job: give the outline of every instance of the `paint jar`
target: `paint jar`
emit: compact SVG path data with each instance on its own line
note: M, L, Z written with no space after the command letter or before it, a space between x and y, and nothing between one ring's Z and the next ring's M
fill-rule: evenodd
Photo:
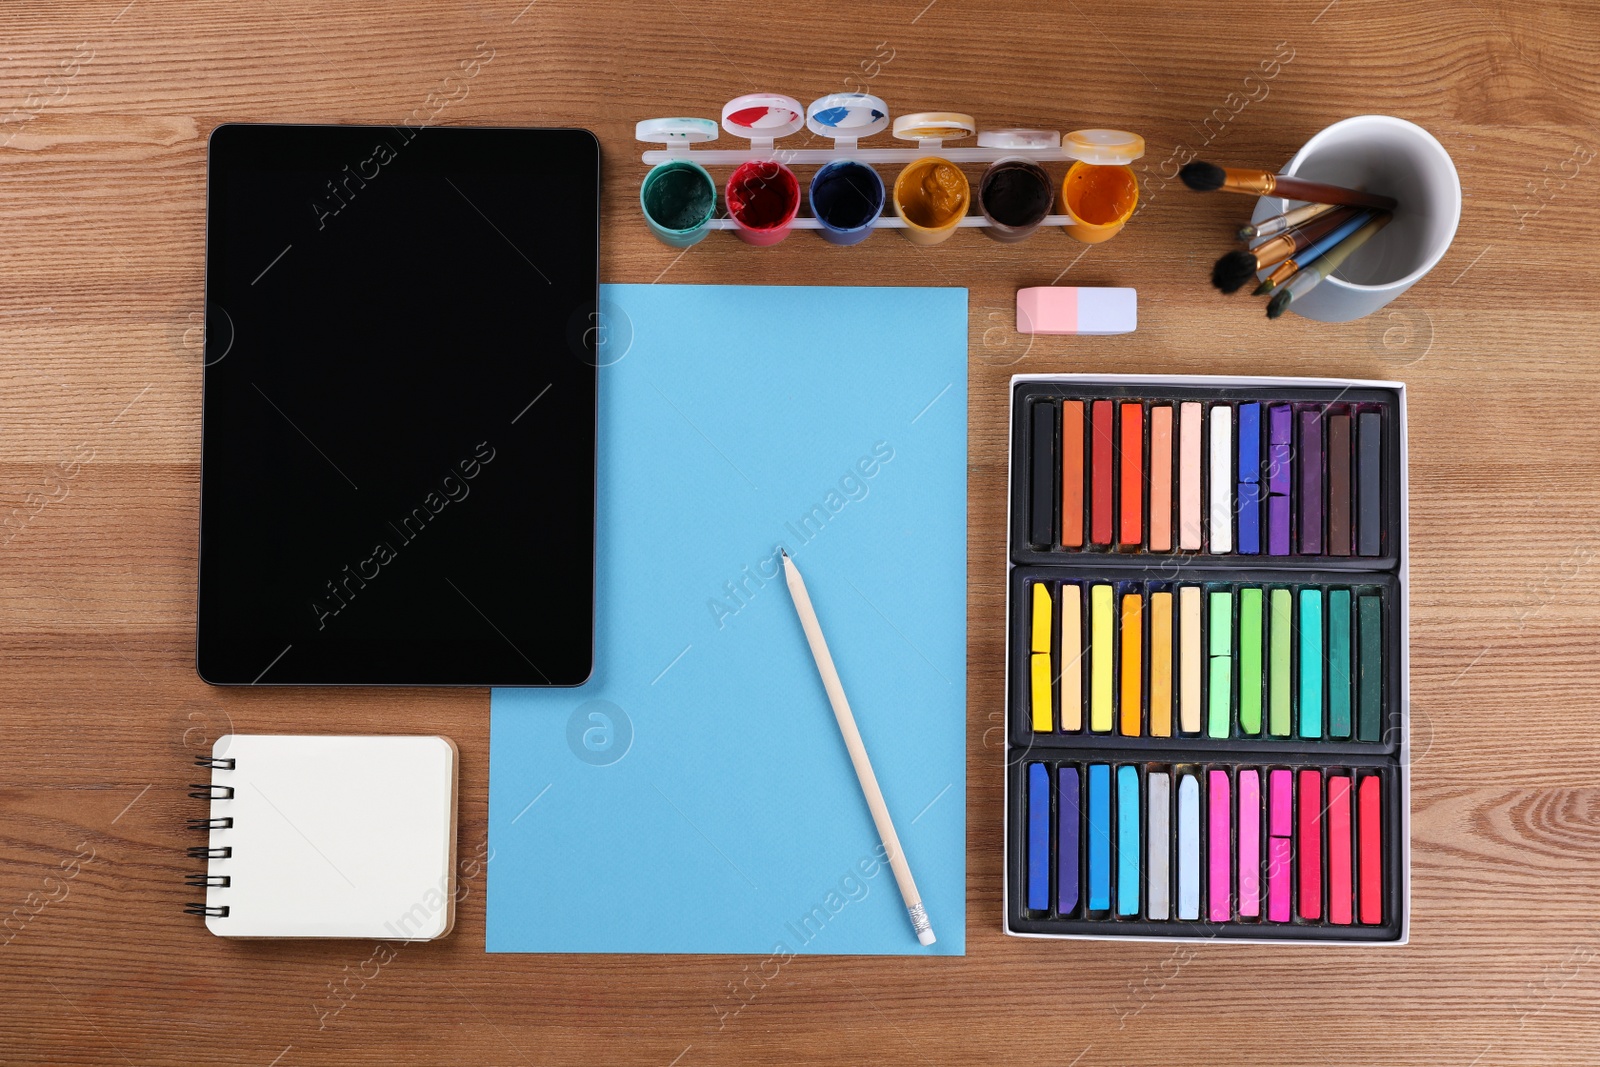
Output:
M788 167L773 160L754 160L743 163L734 170L725 187L725 200L729 216L736 224L735 235L752 245L769 246L782 241L788 234L799 209L800 199L798 179Z
M1138 183L1129 165L1144 155L1144 138L1130 132L1111 129L1088 129L1070 132L1061 140L1069 155L1078 161L1069 169L1062 183L1060 199L1061 211L1072 219L1065 227L1070 236L1086 243L1100 243L1119 232L1138 205Z
M978 205L990 225L983 231L992 238L1003 243L1013 243L1023 240L1036 231L1051 208L1054 196L1053 181L1044 168L1032 160L1011 157L997 161L989 167L981 179L978 191Z
M901 233L917 245L936 245L949 238L966 214L972 197L968 180L957 165L937 155L945 140L969 137L975 130L975 123L970 115L952 112L922 112L902 116L893 122L893 134L897 139L914 141L928 154L907 165L895 180L892 194L895 211L906 223Z
M872 234L875 220L881 215L885 200L885 186L873 167L855 160L838 160L821 167L812 178L808 193L811 212L818 221L822 238L836 245L855 245Z
M1138 198L1138 181L1133 169L1125 165L1095 165L1080 160L1069 168L1063 180L1060 200L1063 213L1072 218L1065 228L1069 235L1084 243L1095 244L1107 240L1120 231L1137 206Z
M879 97L854 91L824 95L811 103L806 112L806 127L817 137L831 138L841 158L822 166L812 177L808 192L809 205L823 238L833 244L854 245L871 234L885 204L885 186L873 166L847 157L857 152L859 140L887 129L889 119L887 106Z
M928 246L940 244L952 235L966 214L971 197L969 182L958 166L947 160L932 156L919 159L907 165L896 178L893 188L894 210L907 222L902 233L914 244Z
M699 164L685 157L691 144L717 139L719 129L712 120L696 118L661 118L642 120L636 126L637 140L666 144L669 155L680 156L659 164L647 174L641 186L640 202L647 224L658 239L671 246L685 248L694 245L704 238L716 208L716 185L711 175Z
M640 202L647 224L658 239L671 246L684 248L694 245L705 237L716 206L716 186L711 174L698 164L688 160L671 160L655 166L647 175L641 187Z

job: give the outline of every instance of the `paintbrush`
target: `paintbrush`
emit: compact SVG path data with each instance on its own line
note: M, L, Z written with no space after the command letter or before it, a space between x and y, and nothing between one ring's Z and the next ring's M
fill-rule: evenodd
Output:
M1234 293L1260 271L1280 262L1337 231L1347 223L1354 223L1347 232L1351 232L1372 213L1362 208L1338 207L1302 227L1268 239L1247 251L1231 251L1221 256L1214 266L1212 280L1215 287L1225 293Z
M1335 209L1340 205L1310 203L1276 216L1265 219L1258 223L1245 224L1238 232L1239 239L1246 241L1274 236L1302 225L1323 214Z
M1353 252L1359 248L1388 223L1392 217L1389 213L1381 213L1374 216L1330 250L1308 265L1296 272L1268 302L1267 315L1271 320L1280 317L1294 299L1308 292L1344 263Z
M1256 196L1277 196L1284 199L1392 210L1398 203L1392 198L1256 169L1224 168L1207 162L1195 161L1185 165L1180 171L1180 177L1187 186L1198 191L1220 190Z
M1272 292L1296 273L1313 263L1336 247L1375 215L1385 215L1389 213L1362 211L1348 224L1337 228L1304 249L1281 262L1250 295L1257 296Z

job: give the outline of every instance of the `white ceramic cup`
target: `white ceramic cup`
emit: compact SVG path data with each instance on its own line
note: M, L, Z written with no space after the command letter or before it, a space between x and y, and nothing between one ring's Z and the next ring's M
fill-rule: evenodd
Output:
M1427 274L1448 250L1460 220L1462 197L1458 174L1443 145L1423 128L1402 119L1378 114L1348 118L1325 128L1307 142L1280 173L1390 196L1400 202L1391 222L1316 287L1290 304L1289 310L1309 319L1341 323L1361 318L1387 305ZM1266 196L1259 200L1251 220L1259 222L1300 203Z

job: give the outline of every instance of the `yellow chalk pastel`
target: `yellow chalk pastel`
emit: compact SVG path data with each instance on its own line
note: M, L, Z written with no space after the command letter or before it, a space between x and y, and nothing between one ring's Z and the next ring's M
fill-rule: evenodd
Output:
M1091 732L1106 733L1112 730L1113 686L1113 590L1109 584L1091 586L1091 707L1090 726Z
M1081 589L1077 584L1063 583L1060 588L1061 652L1062 667L1060 674L1061 730L1071 732L1081 731L1082 727L1082 663L1083 649L1081 629Z
M1179 591L1180 674L1180 729L1186 733L1199 733L1201 725L1201 592L1198 586L1180 586Z
M1052 701L1052 679L1051 658L1048 653L1031 655L1032 727L1035 732L1050 732L1054 729Z
M1035 653L1049 653L1051 649L1051 635L1052 613L1051 596L1047 585L1041 581L1032 584L1033 597L1031 651Z
M1151 593L1149 611L1150 617L1151 677L1150 704L1150 731L1152 736L1166 737L1172 734L1172 594L1168 592Z

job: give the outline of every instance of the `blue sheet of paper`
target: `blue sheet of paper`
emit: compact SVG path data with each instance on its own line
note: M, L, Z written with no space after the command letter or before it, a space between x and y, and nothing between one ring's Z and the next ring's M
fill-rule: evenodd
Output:
M592 680L577 689L492 691L487 944L488 951L803 954L964 953L966 698L966 294L965 289L615 285L601 287L596 659ZM938 940L930 949L918 946L780 571L776 548L784 545L802 571Z

